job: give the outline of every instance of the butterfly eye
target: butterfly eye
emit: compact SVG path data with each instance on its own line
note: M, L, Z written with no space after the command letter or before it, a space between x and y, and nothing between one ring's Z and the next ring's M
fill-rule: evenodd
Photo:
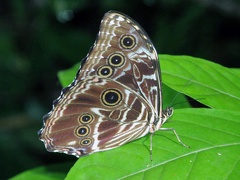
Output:
M80 126L76 129L75 133L78 137L87 136L90 132L90 130L88 126Z
M97 73L98 73L99 76L104 77L106 78L111 76L113 73L113 69L109 66L103 66L99 68Z
M88 124L92 122L94 118L91 114L86 113L82 114L79 118L79 122L83 124Z
M101 98L102 101L104 105L109 106L115 106L120 103L120 102L122 99L122 94L120 93L121 92L115 89L108 89L102 93Z
M134 36L130 35L125 35L121 37L120 42L120 46L125 49L132 49L136 44L136 40Z
M110 65L114 66L115 67L119 67L123 65L125 61L125 59L123 55L119 53L115 53L111 55L108 60Z
M85 138L80 141L80 145L84 146L88 146L92 144L93 140L90 138Z
M169 107L166 109L168 117L172 116L173 112L173 108Z

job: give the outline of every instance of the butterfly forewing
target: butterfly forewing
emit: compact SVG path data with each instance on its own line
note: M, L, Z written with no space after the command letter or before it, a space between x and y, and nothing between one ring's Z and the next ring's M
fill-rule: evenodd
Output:
M40 139L44 142L48 151L61 152L77 156L78 157L96 152L114 148L143 136L160 128L162 121L162 107L160 71L157 54L148 36L141 27L134 20L123 14L113 11L106 13L101 22L100 29L97 39L88 55L82 64L73 83L63 90L58 99L54 101L52 111L45 115L43 128L39 132Z
M160 94L161 93L159 75L160 73L157 54L152 44L150 39L143 29L136 22L125 15L113 12L106 13L101 22L99 34L97 39L78 77L80 79L93 75L101 75L119 82L122 83L140 94L144 97L155 110L157 115L159 115L160 101L161 101ZM118 59L121 63L115 63Z

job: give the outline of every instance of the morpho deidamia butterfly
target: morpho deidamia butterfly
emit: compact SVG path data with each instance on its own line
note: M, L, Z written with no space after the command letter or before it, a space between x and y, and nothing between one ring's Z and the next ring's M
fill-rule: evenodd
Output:
M162 111L162 93L160 67L157 53L149 37L140 25L128 16L115 11L109 11L104 16L100 25L100 30L97 39L86 58L82 62L81 66L73 82L67 87L63 89L58 99L53 102L53 109L43 117L44 124L43 127L39 132L40 140L44 142L45 146L48 151L65 153L79 157L85 155L118 147L124 144L161 129L162 124L172 115L174 109L168 108Z

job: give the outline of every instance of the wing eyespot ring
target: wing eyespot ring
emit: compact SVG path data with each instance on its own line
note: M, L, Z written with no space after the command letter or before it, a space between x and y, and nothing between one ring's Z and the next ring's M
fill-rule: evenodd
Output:
M85 138L80 141L80 145L84 146L88 146L92 145L93 141L91 138Z
M82 114L79 118L79 122L82 124L89 124L94 120L94 116L93 115L88 113L86 113Z
M129 50L134 48L136 44L136 38L132 35L123 35L120 39L120 45L123 49L127 49Z
M113 70L110 66L106 65L105 65L103 66L102 66L98 69L97 74L102 77L106 78L111 76L113 74Z
M114 53L110 55L108 59L109 66L110 65L114 67L120 67L125 63L125 59L124 55L123 55L120 53Z
M122 94L119 90L115 89L108 89L104 91L101 95L101 100L104 105L109 106L115 106L119 104L121 102L122 98Z
M81 126L77 127L75 131L75 135L78 137L82 137L86 136L90 134L90 128L87 126Z

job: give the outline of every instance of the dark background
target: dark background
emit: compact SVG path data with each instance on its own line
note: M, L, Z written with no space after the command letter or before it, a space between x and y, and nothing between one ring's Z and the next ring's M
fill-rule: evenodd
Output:
M86 56L96 37L101 19L106 11L116 10L127 14L141 24L151 38L158 52L162 54L183 55L189 55L204 58L218 63L228 67L239 67L240 55L240 2L236 0L139 0L132 1L126 0L117 0L113 1L107 0L98 1L92 0L50 0L27 0L23 1L13 0L0 0L0 82L1 86L0 97L0 146L0 167L1 171L0 179L4 179L28 169L43 165L69 161L75 162L77 158L61 154L46 152L42 142L38 140L37 132L42 126L42 116L51 110L53 100L59 96L61 88L56 75L58 71L69 68Z

